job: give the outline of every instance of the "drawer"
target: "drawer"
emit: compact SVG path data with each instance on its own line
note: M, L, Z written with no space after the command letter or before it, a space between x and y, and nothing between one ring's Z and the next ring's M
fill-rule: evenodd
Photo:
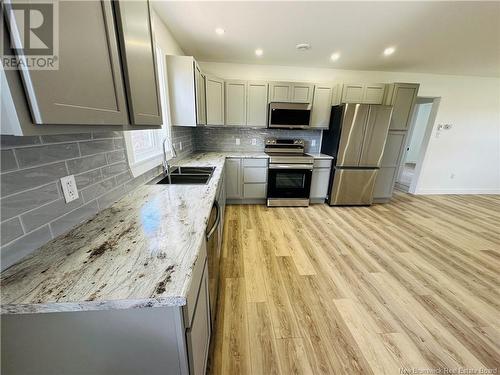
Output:
M267 167L267 162L268 160L264 158L246 158L248 159L243 159L243 166L260 167Z
M243 195L244 199L257 199L266 198L267 188L267 184L263 183L264 184L244 184L244 193Z
M330 159L315 159L314 162L314 168L330 168L332 163L332 160Z
M189 328L191 326L192 322L201 282L202 282L204 267L205 269L205 262L207 257L206 250L206 243L207 242L203 241L199 251L199 254L195 264L193 267L191 284L189 290L187 294L187 302L183 309L184 320L185 328Z
M265 183L267 180L267 168L255 167L245 167L244 170L244 183Z

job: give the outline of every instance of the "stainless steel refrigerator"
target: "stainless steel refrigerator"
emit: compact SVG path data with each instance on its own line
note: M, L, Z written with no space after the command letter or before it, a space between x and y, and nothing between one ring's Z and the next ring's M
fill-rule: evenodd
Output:
M331 174L330 180L328 201L329 205L370 205L373 200L374 185L380 165L386 141L392 112L392 106L360 104L345 104L332 107L329 130L323 132L321 152L334 157L334 167Z

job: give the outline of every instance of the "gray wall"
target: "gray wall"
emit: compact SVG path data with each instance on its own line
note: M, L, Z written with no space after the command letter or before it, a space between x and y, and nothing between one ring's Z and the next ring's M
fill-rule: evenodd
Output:
M306 152L318 153L319 151L321 136L321 130L286 130L270 129L216 128L193 128L194 135L195 147L195 151L263 151L265 138L271 137L284 138L300 138L306 140ZM235 138L240 138L240 145L236 145ZM252 139L256 139L256 145L252 145ZM315 140L315 147L310 143Z
M156 168L134 179L128 167L124 145L123 132L110 132L24 137L1 136L0 208L1 212L1 247L0 256L2 270L55 237L66 232L108 206L135 187L146 182L160 170ZM181 141L184 149L178 152L178 158L184 157L193 151L194 144L190 129L177 128L172 131L173 141L177 148ZM75 175L80 199L66 204L63 197L59 178L71 174Z

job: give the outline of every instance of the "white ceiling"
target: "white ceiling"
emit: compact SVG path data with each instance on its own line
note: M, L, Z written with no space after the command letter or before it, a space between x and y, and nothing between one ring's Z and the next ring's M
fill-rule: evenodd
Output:
M158 0L153 3L156 10L185 52L201 61L206 61L325 67L344 69L421 72L465 75L500 76L500 2L287 2L224 2L164 1ZM297 51L295 45L299 43L310 43L312 47L308 52ZM391 57L384 57L382 51L389 46L396 46L396 51ZM333 63L329 56L334 52L340 52L341 58ZM215 27L224 27L225 33L222 37L215 34ZM256 48L262 48L265 52L259 59L254 53Z

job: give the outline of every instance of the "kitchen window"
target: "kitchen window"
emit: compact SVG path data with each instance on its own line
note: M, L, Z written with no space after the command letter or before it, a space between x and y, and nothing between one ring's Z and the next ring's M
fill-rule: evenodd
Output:
M157 65L160 96L162 111L163 124L161 129L133 130L125 132L125 141L129 163L132 173L135 177L161 164L163 157L163 140L167 137L171 139L171 128L169 112L169 106L166 85L166 74L164 58L164 54L159 46L156 46ZM170 142L167 142L167 157L170 157Z

